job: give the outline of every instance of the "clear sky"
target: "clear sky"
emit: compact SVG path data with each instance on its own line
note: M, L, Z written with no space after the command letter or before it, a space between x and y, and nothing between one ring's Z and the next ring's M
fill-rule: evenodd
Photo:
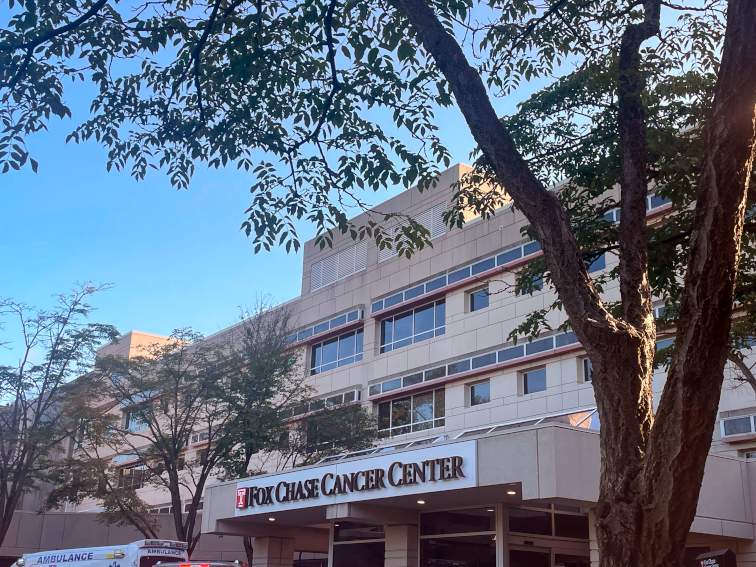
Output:
M63 141L75 122L87 116L88 100L80 91L69 91L68 100L74 112L74 121L51 121L49 130L28 139L29 149L41 164L37 175L28 168L0 176L0 295L38 306L50 306L55 294L69 290L79 282L111 283L113 288L95 297L95 320L114 324L122 332L135 329L164 335L179 327L190 327L209 335L238 320L240 308L253 306L258 296L267 296L277 304L300 294L301 254L288 254L282 249L255 254L240 227L249 198L250 173L199 169L188 191L173 190L165 176L155 171L139 183L124 172L106 172L104 150L94 143L78 144ZM455 162L467 161L474 142L456 107L440 112L439 123L444 124L443 136ZM524 98L525 93L500 103L499 112L512 112L515 101ZM314 235L313 227L302 224L302 241ZM388 198L393 193L385 192L369 199L375 203ZM0 363L12 354L0 351Z

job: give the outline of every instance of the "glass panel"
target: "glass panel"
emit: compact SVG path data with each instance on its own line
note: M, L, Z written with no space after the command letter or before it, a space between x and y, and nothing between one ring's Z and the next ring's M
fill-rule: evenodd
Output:
M523 374L523 379L524 393L527 394L546 390L546 369L544 368L530 370Z
M472 275L478 274L493 268L495 267L495 258L489 258L472 265Z
M413 288L409 289L404 292L404 300L406 301L412 299L421 295L425 292L425 285L421 285Z
M560 514L556 513L554 519L555 536L562 537L582 539L588 540L589 536L588 517L583 515L576 515Z
M400 388L401 386L401 378L397 378L387 381L382 384L382 391L385 392Z
M339 359L343 359L351 357L355 354L356 350L356 338L355 333L350 333L339 338L338 355Z
M502 362L518 358L524 356L524 347L521 345L508 348L498 351L498 361Z
M413 316L412 312L407 312L394 318L394 342L409 338L413 335L412 330Z
M378 311L382 309L383 309L383 302L384 301L380 300L373 303L372 302L371 311L374 312Z
M593 410L587 410L589 411L577 412L556 416L548 417L544 418L540 423L559 423L572 426L577 426L585 421L587 417L591 414Z
M504 252L498 255L496 259L499 266L513 261L519 259L522 255L521 247L517 247L517 248L510 250Z
M472 368L475 369L496 363L496 354L495 352L489 353L472 358Z
M435 305L435 326L440 327L445 325L445 301L438 301Z
M519 509L509 509L509 532L525 533L543 535L551 535L551 512L542 511Z
M335 367L335 363L338 357L338 337L329 341L322 343L322 366L321 370L324 370Z
M542 249L538 241L532 241L527 243L523 246L523 250L525 255L532 254Z
M364 334L363 330L358 330L356 333L356 353L361 354L363 351L363 342Z
M565 346L571 344L578 342L575 334L571 332L558 335L555 338L557 347Z
M413 423L428 421L432 420L434 416L433 415L434 408L433 401L433 392L427 392L429 393L419 394L413 397Z
M385 402L378 405L378 429L386 429L390 428L391 424L391 402Z
M648 196L648 200L650 207L648 208L652 209L660 207L672 201L669 198L654 194Z
M497 432L504 431L510 429L528 426L533 425L539 421L539 419L535 419L531 420L526 421L507 424L500 425L495 427L491 432Z
M592 372L593 372L591 360L587 357L582 359L582 377L585 382L589 382L592 381Z
M417 384L423 381L423 373L416 373L411 375L403 377L403 386L405 387Z
M384 299L384 309L400 303L403 301L403 293L399 293Z
M442 288L446 285L446 275L440 277L425 283L425 289L426 293Z
M472 406L487 403L490 401L490 380L483 381L470 386L470 402Z
M420 540L420 567L496 567L496 548L495 535L477 535L451 538L434 538Z
M447 277L448 284L454 283L470 277L470 270L469 266L459 270L449 273Z
M372 396L381 393L381 385L379 384L373 384L369 386L369 395Z
M314 327L314 333L316 334L324 332L328 330L329 330L329 322L325 322L319 324Z
M597 271L604 269L606 264L605 261L605 254L602 254L588 265L587 270L589 273Z
M495 532L495 508L478 508L473 509L446 511L421 514L421 535L432 535L485 532Z
M471 366L470 367L471 363L470 359L464 359L466 360L459 361L448 365L448 374L450 375L470 370Z
M393 319L387 319L382 321L381 322L381 344L384 345L392 342L393 338Z
M548 337L548 338L536 340L525 345L526 349L526 354L530 355L542 352L549 350L553 348L553 337Z
M476 311L485 308L489 306L489 293L487 288L482 288L484 289L477 290L470 293L470 311Z
M434 418L441 418L445 417L445 389L438 389L434 391ZM442 423L438 424L435 426L440 426L444 424Z
M427 370L424 373L424 378L426 381L446 376L446 366L436 368Z
M411 424L411 397L394 400L392 402L392 411L391 426L396 427Z
M344 325L346 322L346 314L336 317L330 321L330 325L332 329L338 326Z
M372 525L345 521L341 521L334 525L334 542L340 542L379 539L384 539L384 529L382 525Z
M751 433L752 429L750 416L748 417L732 418L723 420L724 428L724 432L725 436Z
M348 313L347 314L347 321L351 322L357 320L359 316L359 311L355 310Z
M429 305L424 307L423 307L416 310L414 316L414 334L420 334L434 329L434 305Z

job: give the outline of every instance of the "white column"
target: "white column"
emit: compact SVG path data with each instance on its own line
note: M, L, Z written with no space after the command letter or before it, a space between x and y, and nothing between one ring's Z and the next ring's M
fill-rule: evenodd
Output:
M594 509L590 509L588 513L589 531L589 545L590 561L591 567L599 567L599 550L596 531L596 518Z
M254 540L254 547L253 560L250 567L292 567L294 556L294 538L266 537L256 537Z
M384 567L417 567L419 560L419 552L418 529L417 525L402 524L404 525L385 525L385 552Z

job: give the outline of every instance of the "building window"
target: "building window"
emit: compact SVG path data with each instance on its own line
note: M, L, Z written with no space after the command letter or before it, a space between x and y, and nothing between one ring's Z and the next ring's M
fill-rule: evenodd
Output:
M553 536L566 538L587 540L589 536L589 525L587 515L580 512L580 508L555 505L549 505L543 508L509 508L509 531L513 533Z
M131 409L124 412L124 428L128 431L134 433L142 431L148 427L148 422L142 417L141 410L135 409Z
M583 382L592 382L592 372L593 372L591 360L587 357L582 357L579 359L581 374L581 378Z
M362 360L363 350L363 330L361 329L356 331L350 332L317 344L313 345L311 359L311 373L312 375L343 366Z
M380 352L384 353L444 334L445 330L445 300L440 300L396 315L381 321L381 343Z
M142 488L147 477L147 470L145 466L141 464L136 464L131 466L120 468L118 472L118 488L137 489Z
M591 273L605 269L606 263L605 254L602 254L596 258L589 263L588 263L586 267L588 272Z
M489 307L489 293L488 286L474 290L469 293L469 311L473 312Z
M530 394L547 390L546 389L546 370L545 366L540 368L530 369L521 373L522 387L522 394Z
M490 381L489 379L471 384L469 388L470 392L470 405L473 406L484 404L490 402Z
M753 433L754 431L752 420L752 416L743 416L739 417L734 417L721 420L721 432L723 437L738 435L749 434Z
M445 414L445 392L443 388L380 403L378 409L378 424L379 430L392 436L443 426Z

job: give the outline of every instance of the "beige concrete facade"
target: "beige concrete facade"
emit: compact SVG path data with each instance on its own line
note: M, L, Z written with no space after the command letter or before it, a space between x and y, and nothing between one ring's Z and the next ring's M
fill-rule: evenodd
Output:
M411 188L379 206L381 212L400 212L422 220L433 236L432 244L406 260L380 250L371 242L356 243L347 236L334 238L333 248L320 249L313 240L305 244L301 296L285 304L295 325L292 346L300 356L307 381L320 398L363 404L375 413L386 436L374 454L344 457L338 466L377 462L383 453L410 462L427 446L452 455L458 446L473 442L477 457L466 465L474 476L474 486L418 494L375 491L369 500L334 502L321 500L271 514L265 509L240 515L234 507L237 483L217 483L205 490L202 531L238 543L238 535L255 535L261 549L255 564L283 567L295 552L329 553L331 567L343 567L334 562L334 547L358 544L338 540L336 533L347 524L380 526L386 567L416 567L430 553L445 553L444 542L454 540L494 554L496 567L518 566L527 556L534 566L544 557L550 566L595 564L597 559L590 514L598 493L600 427L584 353L574 337L563 333L546 333L533 343L513 343L507 336L531 311L549 306L555 297L550 288L519 297L513 291L516 270L541 252L521 234L527 220L507 205L490 220L473 219L461 229L447 230L439 220L450 199L452 187L469 168L459 164L442 173L436 188L422 192ZM729 434L718 424L690 540L691 551L729 547L737 551L741 564L756 564L755 534L756 472L748 450L756 447L756 423L752 418L747 432L743 421L731 423L738 434ZM468 509L491 515L490 525L472 534L434 534L431 515ZM756 415L756 396L750 388L728 379L721 396L722 419ZM358 358L348 342L332 363L323 363L334 338L350 336L362 332L362 353ZM549 513L552 534L516 531L536 517ZM562 520L566 526L587 522L581 537L560 536L556 527ZM166 501L165 494L144 492L145 499L157 508ZM487 288L487 306L473 309L476 291ZM207 338L223 342L239 328L234 326ZM327 470L325 463L301 471L316 478ZM547 320L554 329L564 320L564 313L551 312ZM653 389L658 399L664 383L664 372L658 371ZM662 205L648 212L652 223L669 208ZM617 259L608 253L598 271L612 268ZM144 344L139 337L130 337L127 352ZM354 220L359 223L382 218L368 212ZM91 501L74 512L96 511L97 503ZM254 480L274 482L287 476L269 475ZM616 297L616 285L607 285L606 298ZM389 338L387 320L398 333ZM313 355L321 348L321 360Z

